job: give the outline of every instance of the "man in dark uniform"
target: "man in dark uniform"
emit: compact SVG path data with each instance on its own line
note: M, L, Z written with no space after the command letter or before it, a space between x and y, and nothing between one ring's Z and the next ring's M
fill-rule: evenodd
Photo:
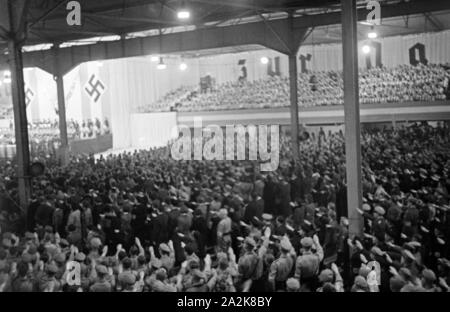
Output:
M206 249L208 233L208 227L205 215L202 213L201 209L197 208L194 212L194 216L192 224L192 231L194 231L194 235L197 241L198 245L198 254L200 258L204 258L206 255Z
M258 195L256 193L252 193L251 196L251 200L250 202L245 209L244 217L243 220L247 223L251 222L252 218L256 216L257 218L261 218L264 211L264 202L262 198Z
M285 179L281 177L280 179L279 188L279 197L280 201L279 206L279 210L277 215L281 215L285 217L291 216L292 212L292 207L290 206L291 196L291 192L290 185Z
M151 237L153 241L155 246L159 246L162 242L167 242L169 238L169 234L167 230L169 217L167 213L156 210L152 215L152 222L153 220L152 227L152 233Z
M276 213L275 212L275 205L276 189L276 185L273 181L272 177L269 175L267 179L267 181L264 186L263 192L264 206L264 212L272 214Z
M36 224L37 225L45 226L48 225L52 225L53 221L52 218L54 209L49 201L43 201L36 210L35 218Z

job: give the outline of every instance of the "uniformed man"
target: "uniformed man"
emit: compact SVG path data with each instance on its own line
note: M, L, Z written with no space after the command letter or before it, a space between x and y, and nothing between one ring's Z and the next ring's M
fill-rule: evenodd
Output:
M298 280L294 278L289 278L286 282L286 291L289 292L299 292L300 290L300 285Z
M273 219L273 215L266 213L265 212L262 216L263 223L262 228L262 234L266 237L270 237L271 234L274 233L274 226L272 223Z
M172 242L170 240L169 244L161 243L159 246L159 254L161 255L160 259L162 263L162 266L169 272L171 271L174 266L175 262L175 258L173 248L169 247L172 246Z
M58 271L58 267L54 264L49 264L46 269L46 271L44 275L39 279L38 287L40 292L58 292L60 291L62 286L61 281L56 279L55 275L56 275Z
M252 218L256 216L257 218L261 218L264 211L264 202L260 195L254 192L251 196L251 200L246 207L244 215L243 220L244 221L248 223L251 222Z
M173 285L169 284L167 280L167 272L165 268L159 268L155 273L155 278L153 282L150 286L151 287L151 291L156 292L176 292L177 288Z
M217 236L218 250L223 251L227 251L228 249L231 245L231 230L232 222L230 217L228 217L228 212L227 210L223 208L219 210L219 216L220 220L217 226Z
M296 261L295 276L300 282L303 291L314 291L317 283L317 276L319 272L319 268L320 264L323 259L324 255L322 247L316 234L312 237L306 237L302 238L301 243L301 254ZM312 250L315 249L315 252Z
M244 253L239 259L238 263L239 283L242 290L246 290L250 289L253 280L256 280L262 272L262 263L263 262L259 261L258 254L255 252L256 244L255 240L251 237L247 237L244 242Z
M436 285L436 281L437 279L435 274L432 270L428 269L424 269L422 272L422 278L421 280L423 288L426 289L427 292L441 292L441 289Z
M133 274L128 273L123 275L121 280L122 286L123 287L121 291L122 292L135 292L135 288L134 287L136 283L136 278L134 274Z
M32 292L36 290L35 287L35 281L33 277L29 273L29 267L28 263L22 261L17 264L17 276L11 280L11 288L12 292Z
M372 228L373 234L378 240L383 241L384 241L386 232L388 228L388 225L385 218L384 219L385 212L384 208L380 206L376 206L374 209L374 214L373 212L374 217L373 224Z
M90 287L89 291L92 292L110 292L112 291L112 287L111 283L107 280L108 272L108 270L106 266L102 265L97 265L95 268L97 274L97 278L95 282Z
M281 255L271 264L268 278L270 287L272 291L286 290L286 282L292 270L295 260L295 255L291 253L292 246L288 238L285 237L281 240L280 245Z

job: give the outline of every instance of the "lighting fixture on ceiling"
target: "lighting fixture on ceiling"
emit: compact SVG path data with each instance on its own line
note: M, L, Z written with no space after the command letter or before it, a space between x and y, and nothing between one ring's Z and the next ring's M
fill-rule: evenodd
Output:
M157 69L162 70L167 68L167 66L164 62L162 57L160 57L159 60L159 62L157 66Z
M181 71L185 71L187 68L188 67L186 63L185 62L181 62L183 63L180 63L179 68Z
M190 12L185 3L185 1L182 1L180 6L179 7L177 11L177 18L181 20L186 20L190 18Z
M368 34L368 38L371 39L376 39L378 36L377 32L375 30L373 26Z
M369 45L365 44L362 48L362 52L365 54L369 54L371 51L371 49Z
M263 57L262 56L260 60L261 62L261 63L265 65L269 63L269 61L268 57L264 56Z
M4 72L4 75L3 82L7 84L11 83L11 72L7 70L7 71Z
M186 20L190 18L190 12L188 10L184 9L177 11L177 15L178 19L182 20Z

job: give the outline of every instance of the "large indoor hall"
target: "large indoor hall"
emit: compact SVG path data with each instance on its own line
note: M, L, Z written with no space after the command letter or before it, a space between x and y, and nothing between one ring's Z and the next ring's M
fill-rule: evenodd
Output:
M148 303L160 301L169 308L216 309L222 301L229 307L236 307L236 296L253 309L270 309L307 299L307 293L356 292L387 294L398 292L450 292L450 1L404 0L79 0L0 0L0 292L122 292L171 292L174 297L144 296ZM276 293L303 293L281 300ZM192 292L210 293L191 297Z

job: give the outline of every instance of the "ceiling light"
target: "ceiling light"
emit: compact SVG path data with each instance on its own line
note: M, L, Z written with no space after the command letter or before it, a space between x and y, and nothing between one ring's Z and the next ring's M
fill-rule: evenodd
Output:
M261 60L261 63L265 65L269 63L269 59L268 58L264 56L265 57L261 57L260 62Z
M160 57L160 59L158 60L160 60L157 66L157 69L161 70L166 69L167 66L164 62L162 57Z
M371 50L370 46L366 44L366 46L365 44L362 48L362 52L365 54L369 54Z
M187 64L183 62L179 65L179 69L182 71L185 71L187 68Z
M374 27L371 27L371 29L369 33L368 34L368 38L371 39L376 39L378 36L377 32L375 31Z
M368 21L361 21L359 22L361 25L372 26L373 26L373 23Z
M190 11L189 11L185 9L180 9L177 13L177 15L178 19L185 20L190 18Z
M369 32L368 34L368 38L371 39L376 39L378 35L377 34L376 32Z
M8 70L4 72L4 77L3 82L7 84L11 83L11 72Z

